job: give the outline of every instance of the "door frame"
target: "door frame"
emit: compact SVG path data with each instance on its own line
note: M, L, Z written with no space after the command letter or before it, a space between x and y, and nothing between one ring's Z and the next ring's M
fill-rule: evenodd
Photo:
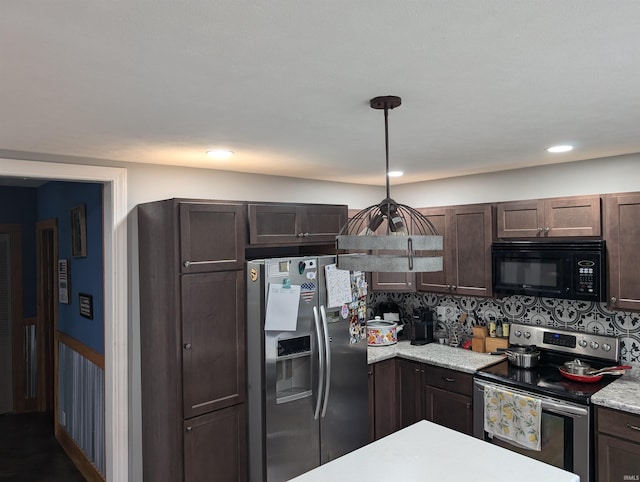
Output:
M36 222L37 293L38 349L38 394L37 401L38 411L43 412L53 410L57 426L57 398L54 392L57 388L57 374L54 370L56 365L57 353L55 339L58 323L58 287L57 283L58 241L58 225L56 218ZM51 243L44 243L45 233L52 233ZM50 298L51 318L48 317L46 297ZM47 250L51 251L51 260L43 256ZM45 284L45 275L49 275L46 280L52 280L51 287Z
M127 252L127 170L123 168L78 164L71 164L0 158L0 176L75 182L96 182L104 184L104 246L103 257L104 267L105 393L105 422L106 478L108 482L127 482L129 476L128 377L128 279Z

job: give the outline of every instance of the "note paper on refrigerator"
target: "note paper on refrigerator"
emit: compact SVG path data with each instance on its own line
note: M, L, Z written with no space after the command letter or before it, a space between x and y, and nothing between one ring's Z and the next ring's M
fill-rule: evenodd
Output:
M269 285L265 318L265 330L270 331L295 331L297 328L297 322L300 297L300 285L292 285L289 287L285 287L280 284L272 284Z

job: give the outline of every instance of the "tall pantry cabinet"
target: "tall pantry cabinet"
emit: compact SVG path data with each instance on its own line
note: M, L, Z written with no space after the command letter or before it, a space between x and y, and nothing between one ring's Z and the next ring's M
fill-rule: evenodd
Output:
M241 204L181 199L173 199L138 205L141 366L143 465L144 480L153 482L235 481L246 480L246 448L244 286L244 254L246 230L245 206Z

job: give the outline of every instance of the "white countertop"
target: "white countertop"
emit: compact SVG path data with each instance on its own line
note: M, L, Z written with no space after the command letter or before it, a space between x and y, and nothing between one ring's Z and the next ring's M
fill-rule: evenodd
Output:
M407 482L416 481L434 481L513 482L579 482L579 476L497 446L427 421L423 420L354 451L293 479L297 482L316 482L337 481L360 482L389 481Z
M504 355L490 355L486 353L480 353L465 349L432 343L420 346L411 345L409 341L401 341L393 345L385 346L369 346L367 351L369 364L396 357L427 363L468 373L473 373L482 368L499 362L506 358Z

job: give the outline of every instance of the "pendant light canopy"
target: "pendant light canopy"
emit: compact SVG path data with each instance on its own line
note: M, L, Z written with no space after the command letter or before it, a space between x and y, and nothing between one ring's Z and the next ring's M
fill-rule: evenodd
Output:
M443 250L443 241L432 223L418 211L410 207L396 202L390 197L389 178L389 154L388 111L401 105L401 98L396 96L381 96L370 99L370 106L375 109L384 110L386 167L385 171L386 183L386 197L378 204L370 206L360 211L347 222L336 239L337 255L337 265L341 269L376 272L427 272L442 271L443 267L442 256L435 252Z

